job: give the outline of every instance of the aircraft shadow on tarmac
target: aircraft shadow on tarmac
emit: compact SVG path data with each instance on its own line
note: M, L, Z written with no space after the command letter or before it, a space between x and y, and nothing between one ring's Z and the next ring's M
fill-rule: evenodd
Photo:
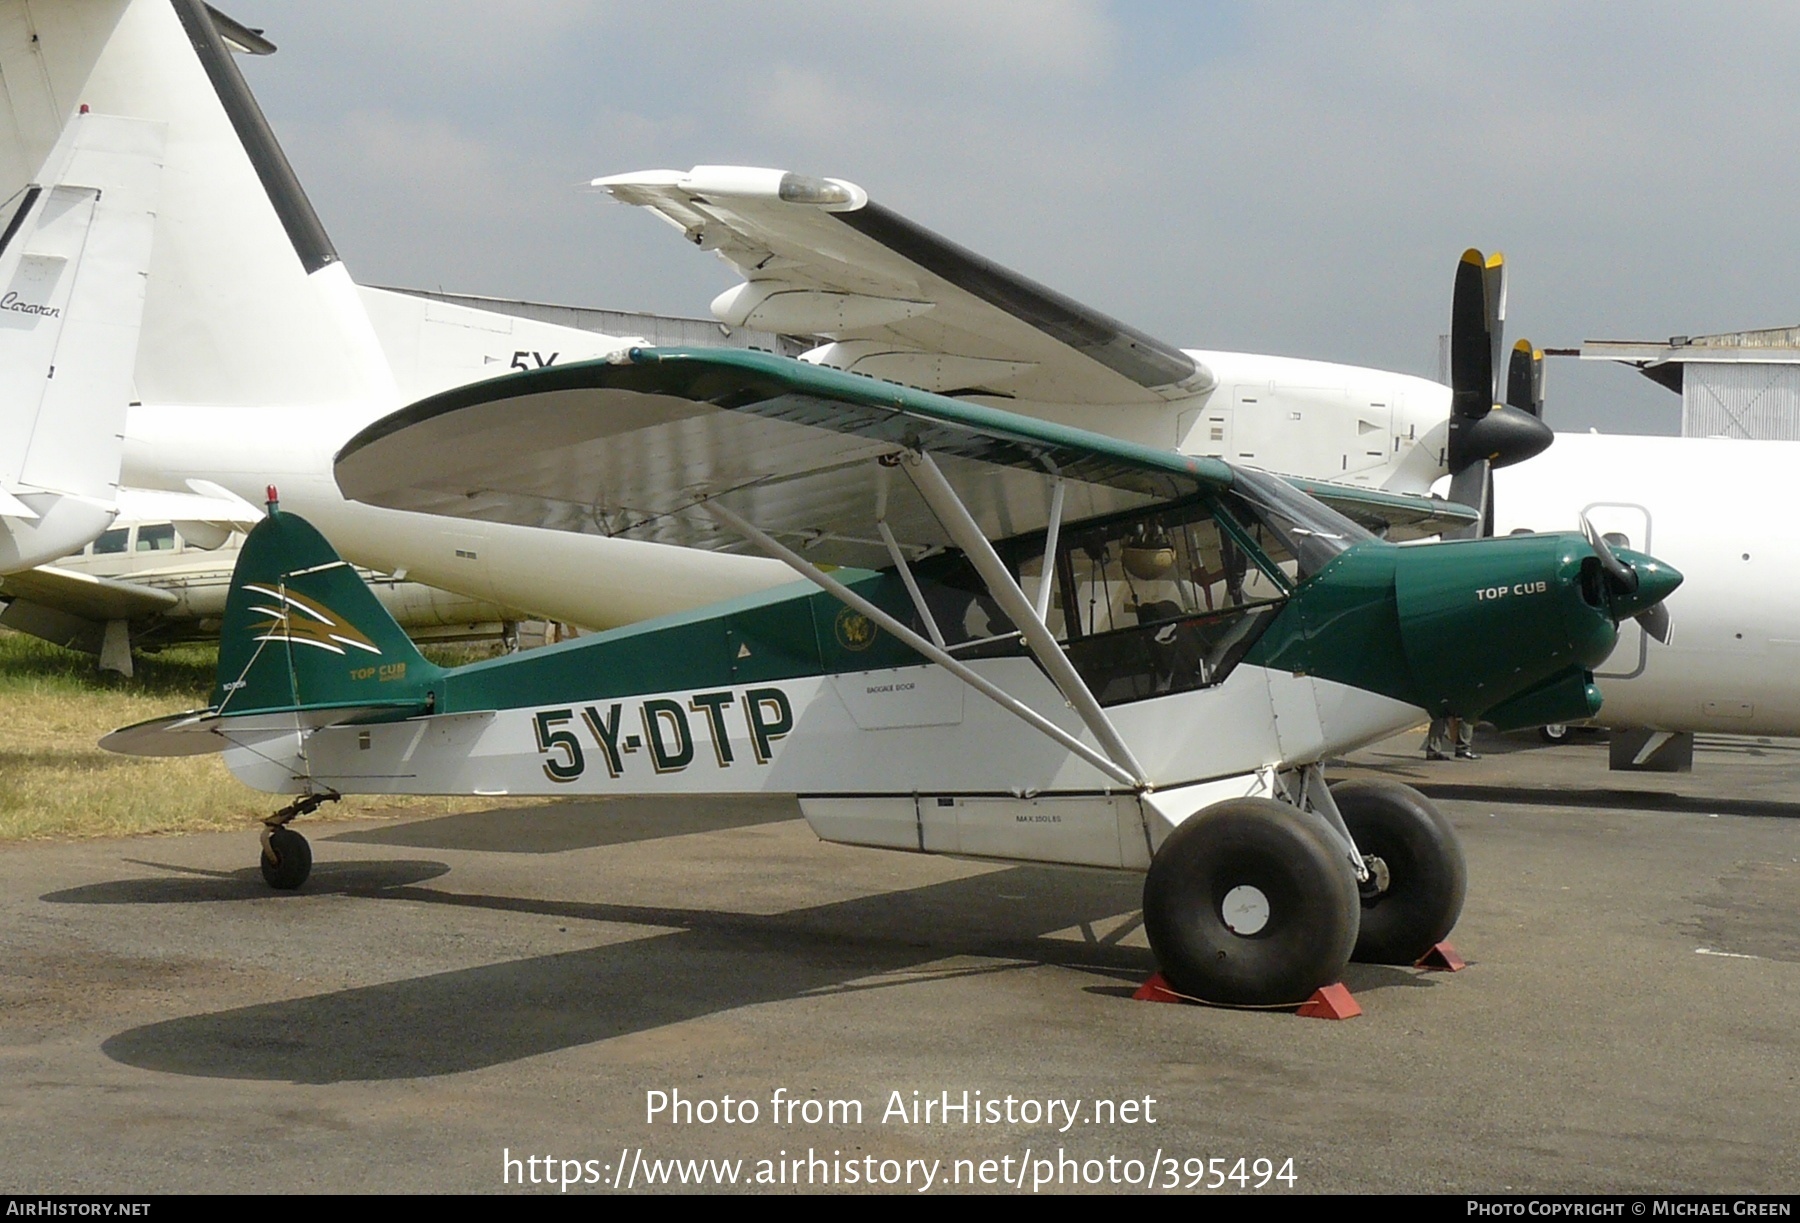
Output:
M317 861L303 891L282 892L271 889L263 878L259 867L221 871L127 858L132 863L174 873L156 877L106 881L44 894L40 899L52 903L99 904L176 904L233 901L280 902L298 897L337 893L364 895L418 883L446 874L450 868L442 862L415 860Z
M1135 875L1014 866L988 874L772 915L458 894L405 884L356 894L452 907L473 907L660 928L656 933L628 941L158 1022L124 1031L103 1042L103 1052L121 1063L155 1071L199 1076L309 1083L412 1078L469 1071L753 1005L870 988L898 988L944 977L1058 966L1103 977L1105 992L1126 995L1155 969L1148 949L1118 943L1135 925L1113 926L1113 920L1136 909L1141 882ZM1358 991L1425 983L1403 970L1353 967L1346 981ZM1045 935L1073 928L1089 936L1081 941ZM986 963L929 966L967 957ZM1097 923L1112 933L1093 938Z
M1677 814L1726 815L1789 819L1800 819L1800 803L1712 796L1691 796L1657 791L1616 789L1532 788L1498 785L1443 783L1414 780L1407 783L1431 797L1471 802L1614 810L1663 812Z
M794 800L750 797L675 806L659 799L625 799L588 802L555 802L519 808L504 808L402 822L323 837L327 841L404 847L535 854L555 853L781 822L801 818ZM330 893L366 894L436 878L451 870L446 863L422 860L382 860L316 861L304 890L278 893L267 886L258 867L221 871L144 860L126 859L173 875L96 883L42 895L50 903L121 904L288 899Z
M742 797L673 805L664 798L642 797L579 801L556 801L538 805L454 814L341 833L324 839L329 841L426 849L536 854L593 848L801 819L797 803L791 798Z
M1067 961L1141 981L1152 969L1145 949L1042 939L1042 933L1103 920L1136 906L1135 878L1041 868L1014 868L969 878L767 916L716 911L456 894L413 886L385 889L373 895L419 903L478 908L661 928L646 938L166 1021L128 1030L105 1041L103 1052L120 1062L152 1070L207 1076L319 1083L438 1075L471 1070L761 1003L792 999L957 956L979 956L1002 961L996 968Z

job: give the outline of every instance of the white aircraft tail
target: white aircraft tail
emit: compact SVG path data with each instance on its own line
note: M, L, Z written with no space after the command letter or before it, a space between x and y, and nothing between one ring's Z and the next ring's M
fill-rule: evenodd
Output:
M15 572L78 550L108 526L116 510L126 410L130 401L153 242L164 142L162 123L83 113L68 124L35 179L10 201L0 233L0 572Z
M154 120L167 124L166 167L136 370L138 395L147 403L202 406L312 406L393 396L392 376L356 291L233 59L232 50L272 51L266 42L195 0L0 0L0 72L17 118L10 130L0 131L0 172L36 163L32 156L85 104L94 111Z

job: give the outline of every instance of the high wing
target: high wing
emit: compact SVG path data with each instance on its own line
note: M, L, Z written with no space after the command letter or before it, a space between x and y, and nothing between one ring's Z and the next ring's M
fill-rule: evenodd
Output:
M1229 486L1232 470L1219 460L1182 456L851 374L745 350L633 350L626 360L554 366L443 393L386 418L354 437L337 456L336 477L346 496L385 507L626 537L713 550L737 550L742 542L696 509L717 502L820 564L881 568L893 562L875 524L883 521L902 550L913 557L949 546L949 537L906 479L888 476L902 452L932 453L989 539L1043 530L1050 520L1054 477L1067 483L1063 516L1074 521Z
M744 541L704 509L713 505L752 523L817 564L878 567L953 546L940 519L894 466L909 450L931 454L985 536L997 540L1047 529L1053 518L1070 522L1226 489L1235 475L1223 461L1139 445L853 374L749 351L634 349L619 361L553 366L446 392L390 416L356 435L337 456L336 478L347 497L390 508L603 534L716 550L738 550ZM1424 516L1424 508L1445 504L1333 485L1332 499L1369 517ZM1463 522L1464 507L1452 507L1448 517Z
M854 183L744 167L702 166L687 172L659 170L593 180L621 201L650 208L704 249L712 249L746 279L713 302L714 313L729 325L824 336L832 340L805 359L951 395L979 395L1094 406L1157 404L1206 392L1214 376L1190 354L994 263L875 203Z

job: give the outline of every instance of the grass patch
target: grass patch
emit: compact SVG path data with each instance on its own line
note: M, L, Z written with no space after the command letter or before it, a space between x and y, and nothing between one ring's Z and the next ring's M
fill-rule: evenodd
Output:
M123 756L100 749L98 738L118 727L209 703L217 647L189 646L138 659L132 679L99 672L92 656L61 649L26 635L0 630L0 841L81 838L252 827L288 799L254 791L231 776L219 755L157 759ZM377 796L346 798L304 821L384 814L446 813L505 805L505 799Z

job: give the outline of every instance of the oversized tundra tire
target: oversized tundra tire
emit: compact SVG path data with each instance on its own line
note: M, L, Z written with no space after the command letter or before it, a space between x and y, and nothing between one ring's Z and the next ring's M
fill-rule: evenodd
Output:
M1176 991L1208 1002L1242 1006L1275 1006L1302 1003L1319 987L1338 981L1358 936L1359 890L1340 840L1317 817L1269 799L1244 798L1224 801L1200 811L1175 829L1155 854L1144 885L1144 919L1147 934L1166 980Z
M1413 964L1448 935L1458 919L1466 895L1467 871L1458 836L1440 811L1418 790L1393 781L1357 779L1338 783L1331 792L1358 849L1373 866L1373 886L1363 888L1360 930L1352 959L1362 963Z

